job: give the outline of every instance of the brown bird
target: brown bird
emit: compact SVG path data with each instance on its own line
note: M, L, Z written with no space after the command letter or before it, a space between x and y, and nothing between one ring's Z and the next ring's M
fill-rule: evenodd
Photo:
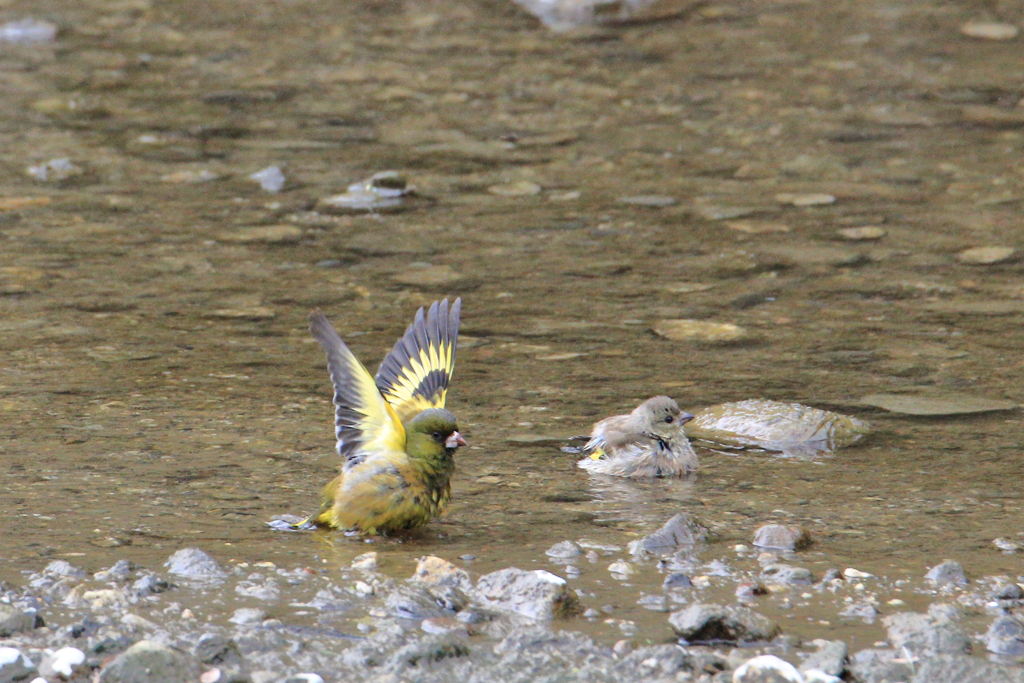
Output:
M310 315L310 331L324 349L335 393L337 449L344 460L341 473L323 489L321 506L315 514L290 528L295 529L321 526L367 534L380 534L422 526L443 512L450 498L455 451L466 443L458 430L456 417L444 408L447 389L453 372L462 299L456 299L449 309L447 298L417 312L415 320L384 360L373 378L345 344L324 315L318 311Z
M681 476L698 468L698 459L683 431L682 425L694 418L691 414L681 411L676 401L666 396L658 396L649 399L641 404L629 414L610 417L595 424L588 441L581 451L589 455L578 462L578 466L591 472L628 477L658 477Z

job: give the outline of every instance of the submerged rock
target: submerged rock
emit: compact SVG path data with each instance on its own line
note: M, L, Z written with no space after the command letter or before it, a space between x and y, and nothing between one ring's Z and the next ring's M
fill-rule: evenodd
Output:
M678 636L688 641L714 641L743 642L771 640L781 632L781 628L774 622L766 617L744 607L694 603L685 609L674 613L670 617L669 622Z
M786 403L762 399L750 399L743 401L712 406L696 413L694 420L687 424L685 430L689 437L732 448L754 447L779 452L786 456L805 457L831 453L835 449L855 442L868 432L868 425L856 418L795 403Z
M659 336L675 341L690 341L720 343L731 343L745 341L750 337L745 329L732 323L720 323L701 320L672 319L659 321L652 329Z
M363 181L349 185L345 193L321 199L318 203L318 208L329 213L358 213L402 210L403 206L402 198L412 192L405 178L395 171L386 171L377 173Z
M1012 401L985 398L953 393L941 394L874 394L862 397L861 403L896 413L923 416L942 416L1014 410L1018 406Z
M679 513L667 521L660 529L629 544L629 551L634 555L659 554L673 553L680 545L692 545L706 540L710 532L708 528L695 521L686 513Z

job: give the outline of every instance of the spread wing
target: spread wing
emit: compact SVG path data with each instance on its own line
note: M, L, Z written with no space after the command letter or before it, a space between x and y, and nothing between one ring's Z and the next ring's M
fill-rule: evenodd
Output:
M457 298L450 307L447 299L433 303L425 314L423 308L419 309L413 323L383 361L375 379L376 385L403 423L426 408L442 408L445 404L446 391L454 369L458 331L460 322L461 298Z
M367 456L376 452L403 451L406 443L406 434L402 424L395 412L381 394L369 373L342 340L325 316L320 311L310 314L310 331L323 347L327 357L328 369L335 391L337 451L344 458L346 468L363 461Z

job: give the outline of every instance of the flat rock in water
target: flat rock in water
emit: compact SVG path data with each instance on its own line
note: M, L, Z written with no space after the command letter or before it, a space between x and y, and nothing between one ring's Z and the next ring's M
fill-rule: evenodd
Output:
M420 559L411 579L433 586L454 586L466 591L472 590L473 584L468 572L441 558L434 556L427 556Z
M856 418L795 403L786 403L760 399L749 400L712 406L697 412L694 419L684 427L689 437L735 448L757 448L775 451L794 457L808 457L830 453L833 449L848 445L856 441L869 431L868 425Z
M575 615L582 610L575 592L569 589L564 579L544 570L526 571L511 567L481 576L471 595L486 607L514 612L536 620L547 620Z
M194 683L199 677L199 667L194 658L178 649L150 640L143 640L136 643L119 655L99 672L98 683Z
M287 224L280 225L258 226L242 228L229 232L218 233L218 239L224 242L281 244L297 242L302 236L303 232L299 226Z
M186 548L173 553L165 564L169 573L186 578L203 580L220 579L226 577L227 573L215 559L203 551L197 548Z
M937 586L958 585L966 585L967 581L963 567L960 563L954 560L946 560L941 563L931 568L925 575L925 580L932 584Z
M712 604L695 603L684 609L672 614L669 621L677 636L691 642L700 641L718 641L743 642L771 640L781 632L781 628L773 621L745 607L723 606Z
M728 229L743 233L750 234L787 233L792 229L787 225L779 223L760 221L729 221L724 224Z
M1005 262L1010 260L1015 256L1015 251L1012 247L1000 246L986 246L968 249L957 253L956 259L962 263L973 265L991 265Z
M676 204L677 200L673 197L660 195L640 195L636 196L620 197L616 199L616 203L654 208L662 208L671 206Z
M1013 410L1019 406L1011 401L984 398L959 394L935 394L929 395L897 394L872 394L862 398L860 403L897 413L924 416L943 416Z
M836 234L842 239L850 241L864 241L877 240L885 237L887 233L883 228L876 226L863 226L859 227L839 229Z
M673 553L680 545L692 545L706 540L709 533L708 529L694 520L686 513L679 513L667 521L660 529L629 544L629 551L635 555Z
M653 326L653 331L660 336L675 341L697 341L721 343L740 342L750 337L744 328L730 323L719 323L699 320L677 319L661 320Z

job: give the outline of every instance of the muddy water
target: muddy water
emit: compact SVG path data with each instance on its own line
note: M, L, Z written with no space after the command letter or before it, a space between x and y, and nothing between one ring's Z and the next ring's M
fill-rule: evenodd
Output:
M386 574L407 577L417 556L434 553L482 572L510 565L550 568L543 550L567 538L622 547L680 510L694 514L718 534L701 556L749 573L757 562L732 550L762 524L780 521L806 526L817 542L793 561L815 571L848 566L910 583L901 596L912 608L924 569L947 557L961 560L972 577L1022 574L1020 555L1002 555L990 542L999 537L1022 541L1019 412L930 419L892 415L858 405L865 394L929 388L1020 401L1024 277L1018 262L968 266L954 257L969 246L1018 245L1023 186L1019 44L967 38L958 31L965 20L1013 14L1012 3L741 2L663 9L662 18L557 38L509 2L63 2L3 0L0 21L36 16L62 27L57 42L0 46L0 239L0 431L3 576L11 580L58 557L94 571L124 557L154 568L178 547L199 546L221 559L334 568L372 546L337 534L272 534L264 523L277 513L307 513L334 469L330 392L319 349L305 331L308 311L322 307L366 364L374 368L418 306L445 295L464 297L464 342L450 401L472 446L462 452L447 516L404 538L376 540ZM666 392L688 409L751 397L795 401L852 414L874 424L872 436L817 462L705 452L694 480L646 483L593 481L556 447L594 421ZM613 605L649 639L668 636L665 616L634 605L641 593L659 593L662 575L649 563L623 586L606 572L614 551L577 579L591 606ZM418 189L403 213L333 216L311 212L316 200L387 168L404 172ZM787 631L871 644L881 628L839 621L829 599L804 602L765 597L757 609L781 619ZM673 342L650 332L665 317L738 323L750 337L733 345ZM26 167L68 157L82 172L63 181L37 181ZM266 193L247 176L275 163L289 180L280 194ZM870 242L841 242L837 230L872 225L886 234ZM523 181L541 186L536 194L496 194L487 188ZM655 208L616 200L644 195L672 196L676 203ZM831 194L833 203L796 207L786 195ZM617 624L575 623L609 640L622 636ZM734 583L713 579L707 596L731 601ZM247 242L245 227L285 225L271 237ZM203 170L217 179L192 183Z

